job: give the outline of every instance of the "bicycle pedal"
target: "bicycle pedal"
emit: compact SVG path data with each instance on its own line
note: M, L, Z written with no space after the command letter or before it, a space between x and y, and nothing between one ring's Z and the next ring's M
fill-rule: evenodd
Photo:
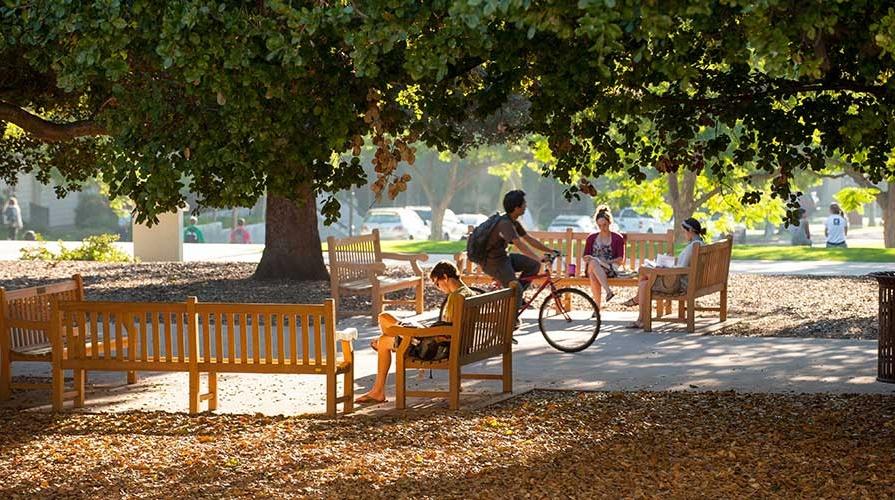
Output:
M511 339L512 343L513 344L515 345L519 343L517 339L515 338L513 338Z

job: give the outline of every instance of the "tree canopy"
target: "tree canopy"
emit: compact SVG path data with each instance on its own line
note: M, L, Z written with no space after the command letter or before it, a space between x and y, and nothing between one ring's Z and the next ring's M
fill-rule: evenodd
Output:
M797 170L822 169L833 154L874 182L893 176L895 11L888 2L808 0L545 0L369 0L363 3L312 1L100 0L89 1L6 0L0 11L0 122L10 122L0 144L0 174L7 178L20 171L34 169L44 176L55 167L74 185L99 172L115 194L130 195L141 215L150 217L179 205L184 182L209 206L248 204L266 190L294 198L298 185L331 192L367 182L356 155L366 137L377 145L375 189L387 192L406 180L397 164L413 160L412 141L460 153L478 144L531 133L546 137L555 160L544 173L570 185L569 194L590 190L588 180L610 171L624 171L631 179L645 179L647 170L710 169L718 180L737 172L718 157L726 151L736 164L772 175L771 191L791 204L790 182ZM469 122L493 124L494 134L478 132ZM742 195L747 203L761 200L758 187ZM737 137L705 131L737 130ZM506 107L521 98L526 106Z

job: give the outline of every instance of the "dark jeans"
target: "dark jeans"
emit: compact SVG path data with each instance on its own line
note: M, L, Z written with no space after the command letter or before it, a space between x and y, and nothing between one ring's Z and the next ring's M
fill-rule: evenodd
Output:
M18 229L16 226L8 226L8 240L16 240L17 233Z
M843 241L844 242L837 243L833 243L827 242L826 245L827 248L847 248L847 242Z
M521 272L521 278L525 278L537 275L541 267L539 262L527 256L520 254L512 253L508 257L498 260L488 260L483 267L483 271L488 275L498 281L502 287L508 287L510 282L517 279L516 273ZM517 308L523 304L522 298L523 291L527 288L530 283L520 281L520 286L517 290Z

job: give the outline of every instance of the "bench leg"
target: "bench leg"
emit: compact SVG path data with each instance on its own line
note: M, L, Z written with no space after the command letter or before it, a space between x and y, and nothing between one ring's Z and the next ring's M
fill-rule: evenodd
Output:
M400 350L396 355L397 358L396 363L396 405L395 403L396 409L402 410L406 408L406 377L403 356Z
M687 332L691 333L695 333L695 299L688 299L687 304Z
M512 355L511 348L508 348L503 355L502 366L503 375L502 373L503 391L505 393L512 393L513 380L512 369Z
M721 290L720 295L720 309L719 313L720 317L720 321L726 321L727 317L727 296L728 294L726 286L725 288Z
M52 389L52 403L54 411L59 412L63 410L64 392L64 373L62 369L57 366L53 366L52 371L52 379L51 383Z
M200 396L200 374L196 371L189 371L189 412L192 416L199 412Z
M343 393L345 400L343 408L343 413L351 413L353 410L354 388L354 369L353 363L343 375Z
M337 378L335 372L331 372L326 374L326 412L328 416L335 417L337 412L336 405Z
M84 407L85 398L86 376L86 371L82 369L73 369L74 386L74 390L76 393L74 401L74 407L79 408Z
M459 409L459 397L461 380L460 367L458 366L452 366L449 370L449 407L453 410Z
M209 372L208 375L208 386L210 397L208 401L208 409L211 411L217 410L218 405L217 388L217 372Z
M136 371L128 371L127 374L127 384L132 385L138 382L138 376Z
M0 353L3 356L0 359L0 400L8 400L11 396L11 362L9 359L8 350L4 349Z

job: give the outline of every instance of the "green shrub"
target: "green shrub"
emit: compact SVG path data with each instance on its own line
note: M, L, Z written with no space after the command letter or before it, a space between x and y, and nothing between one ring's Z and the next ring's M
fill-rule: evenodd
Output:
M58 254L51 252L42 242L37 246L20 248L20 260L66 261L126 262L132 262L132 257L113 245L120 237L115 234L103 234L86 237L81 245L71 250L61 246Z

